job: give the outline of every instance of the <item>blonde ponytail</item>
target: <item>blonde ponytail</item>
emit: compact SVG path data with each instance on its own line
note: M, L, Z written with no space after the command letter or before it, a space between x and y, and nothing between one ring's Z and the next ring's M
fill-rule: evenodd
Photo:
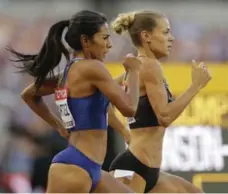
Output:
M111 23L111 25L113 29L116 33L121 34L126 31L130 28L134 20L135 16L135 12L131 12L129 13L125 13L119 14L115 20Z

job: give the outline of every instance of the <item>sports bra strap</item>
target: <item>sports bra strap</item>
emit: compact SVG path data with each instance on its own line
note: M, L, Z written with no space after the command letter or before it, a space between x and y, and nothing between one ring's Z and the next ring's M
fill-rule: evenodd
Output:
M66 81L67 75L72 64L76 63L74 62L79 62L77 61L84 59L82 58L77 57L73 59L72 59L66 66L64 70L62 79L61 80L59 85L62 86L64 86Z

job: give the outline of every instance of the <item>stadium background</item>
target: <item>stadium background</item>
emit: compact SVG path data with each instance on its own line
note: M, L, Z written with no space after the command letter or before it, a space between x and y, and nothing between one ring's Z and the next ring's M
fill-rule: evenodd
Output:
M213 76L213 80L192 102L184 112L167 131L164 144L162 169L181 176L193 182L209 193L223 193L228 192L227 184L228 180L228 88L227 80L228 62L228 27L227 23L228 11L228 2L220 0L201 0L195 1L187 0L183 1L173 0L165 1L145 0L135 1L117 0L113 1L101 0L66 0L62 1L54 0L27 0L0 0L0 7L0 186L1 192L28 192L32 191L42 192L46 182L46 174L53 155L65 147L66 143L53 129L32 113L20 99L20 91L32 81L31 77L15 73L15 69L9 61L9 55L5 50L5 46L11 44L15 49L25 52L34 53L38 51L44 39L51 24L60 19L66 19L72 14L82 9L91 9L104 12L110 20L119 13L129 11L141 9L152 9L164 12L170 19L173 34L176 38L174 47L169 59L164 59L163 64L164 71L174 96L178 96L191 82L191 62L193 58L198 61L203 60L208 64ZM115 76L123 72L120 63L126 53L134 51L127 36L122 37L112 34L113 47L106 60L110 72ZM125 145L121 137L109 128L109 143L107 156L103 168L107 169L110 162L114 156L125 149ZM52 96L45 99L55 112L55 108ZM59 65L63 67L64 61Z

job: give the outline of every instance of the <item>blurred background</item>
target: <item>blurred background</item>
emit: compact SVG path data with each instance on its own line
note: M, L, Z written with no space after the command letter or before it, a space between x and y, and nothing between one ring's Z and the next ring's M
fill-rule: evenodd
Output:
M113 1L103 0L16 0L0 0L0 192L10 192L14 193L29 192L44 192L45 188L48 169L53 155L65 148L67 142L58 135L53 129L34 114L20 99L20 92L33 80L29 76L18 74L10 61L11 56L5 51L5 46L10 45L19 51L27 53L36 53L40 48L47 34L49 27L58 20L67 19L73 14L83 9L90 9L105 13L110 21L119 13L143 9L151 9L162 12L169 17L173 34L176 39L171 55L168 59L164 59L163 66L166 78L175 97L180 94L189 86L191 79L191 60L204 61L208 64L214 78L210 83L192 102L180 117L167 130L164 144L162 169L181 176L191 181L196 185L202 188L208 193L223 193L228 192L227 184L228 180L228 82L227 74L228 70L228 26L227 22L228 14L228 1L224 0L169 0L165 1L159 0L117 0ZM106 60L109 69L113 76L120 74L124 71L120 64L125 54L134 50L127 36L119 36L112 33L111 39L113 43L113 47ZM107 169L113 157L125 149L125 145L121 137L109 127L109 143L107 156L103 168ZM52 96L46 98L47 103L55 110ZM63 67L63 63L59 66Z

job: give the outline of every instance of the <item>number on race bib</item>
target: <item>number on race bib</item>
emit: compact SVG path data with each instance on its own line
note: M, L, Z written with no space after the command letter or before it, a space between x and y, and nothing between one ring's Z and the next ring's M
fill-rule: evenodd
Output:
M69 129L75 126L75 122L73 117L69 109L67 102L68 92L66 88L62 88L64 89L56 89L55 94L55 101L58 108L58 111L60 115L60 117L66 129Z

